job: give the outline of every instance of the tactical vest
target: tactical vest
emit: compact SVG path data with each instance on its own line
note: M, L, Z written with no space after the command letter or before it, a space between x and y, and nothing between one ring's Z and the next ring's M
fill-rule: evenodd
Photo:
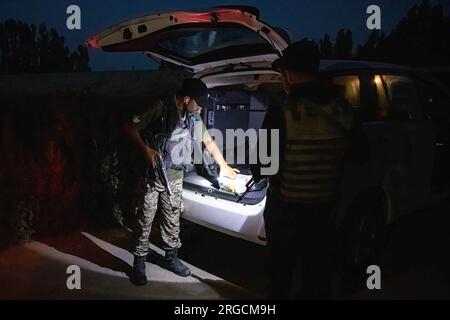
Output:
M336 200L338 196L342 171L342 164L347 143L343 129L350 130L353 119L351 106L339 100L335 100L326 105L320 105L307 99L290 97L282 108L284 119L286 143L282 157L281 169L278 178L279 195L283 201L295 203L324 203Z
M148 123L143 131L154 135L159 148L162 152L163 161L166 169L181 170L187 170L193 165L186 162L180 163L182 158L191 159L193 148L192 138L194 131L196 120L194 116L186 114L182 117L178 114L178 110L176 106L175 96L166 96L158 99L152 109L153 115L153 121ZM178 159L172 159L173 154Z
M166 168L177 170L189 170L192 165L192 156L194 144L193 139L194 133L195 121L192 116L186 114L184 119L180 118L172 132L165 142L164 153L163 157ZM181 158L186 160L180 163ZM177 159L172 159L173 154Z

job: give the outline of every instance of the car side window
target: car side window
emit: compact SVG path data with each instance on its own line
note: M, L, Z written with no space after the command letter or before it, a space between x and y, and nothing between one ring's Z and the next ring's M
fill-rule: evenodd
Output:
M360 84L359 77L355 75L346 75L344 76L333 76L331 80L332 84L341 87L342 90L345 97L349 102L354 109L359 109L361 104L360 99Z
M450 97L449 97L437 87L427 82L420 80L416 80L419 92L419 96L421 107L422 107L426 117L436 122L450 121Z
M378 102L377 109L377 120L400 121L422 119L423 115L420 108L419 100L417 90L414 81L409 77L402 75L375 75L375 82L377 93Z

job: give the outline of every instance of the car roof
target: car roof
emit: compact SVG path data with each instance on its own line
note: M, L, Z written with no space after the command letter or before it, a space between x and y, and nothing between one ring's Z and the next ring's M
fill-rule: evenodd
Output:
M450 73L450 68L437 68L413 67L409 66L385 63L369 61L351 60L341 60L323 59L320 63L320 72L349 72L361 70L368 70L386 72L410 73L439 87L439 88L450 96L450 88L432 74L437 73Z
M339 73L344 72L356 72L359 70L369 70L387 72L411 72L416 73L424 70L417 68L407 66L384 63L358 60L345 60L325 59L321 59L320 64L320 72L335 72ZM241 72L249 73L248 64L262 71L272 70L273 72L277 72L276 70L271 68L271 63L268 58L267 61L263 63L250 63L243 65L237 65L232 69L232 73ZM201 79L205 77L214 76L223 72L223 66L200 73L196 76Z
M397 71L417 73L427 71L421 69L407 66L384 63L355 60L343 60L321 59L320 64L320 72L352 72L360 70L369 70L389 72ZM261 63L262 62L254 63L250 62L241 66L237 65L233 68L233 72L245 71L246 72L250 69L246 66L250 65L256 68L275 71L277 70L271 68L272 62L267 58L266 61ZM223 65L218 68L208 70L205 72L200 72L198 76L200 78L223 72Z
M412 71L416 70L415 68L406 66L384 63L367 61L353 60L331 60L325 59L321 60L320 67L320 71L343 71L347 70L368 69L386 69L400 71Z

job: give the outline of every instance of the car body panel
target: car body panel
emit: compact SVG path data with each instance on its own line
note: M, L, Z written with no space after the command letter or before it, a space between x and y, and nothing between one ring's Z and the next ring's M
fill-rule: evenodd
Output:
M371 154L374 155L369 162L363 165L351 164L345 166L342 187L342 196L337 208L336 221L338 227L348 213L352 204L360 195L372 190L380 190L386 196L386 208L385 223L390 224L402 216L429 205L432 198L430 187L430 180L435 138L433 126L427 119L420 119L401 122L367 121L363 122L363 129L367 135L371 144ZM360 75L360 81L368 81L379 70L396 74L405 74L412 70L407 67L399 67L383 64L372 65L371 63L342 61L328 61L322 64L322 71L332 74L341 75ZM187 208L188 219L216 230L236 236L258 243L264 244L264 226L263 221L248 220L255 225L245 230L252 230L253 235L241 234L240 228L229 229L229 218L241 220L232 214L230 216L218 215L214 220L203 218L208 213L201 206L195 206L197 211L196 218L192 220L192 215ZM230 72L216 70L216 72L205 71L202 78L212 89L217 83L216 77L233 77L240 73L247 74L251 73L251 69L238 68ZM196 198L189 198L190 208L194 208L192 203ZM368 83L362 83L360 87L368 87ZM365 78L361 75L368 72L369 76ZM222 209L229 207L224 202ZM370 104L367 100L361 104ZM198 197L197 201L204 201ZM256 232L259 226L260 233ZM434 196L435 199L443 198Z
M277 31L261 21L253 14L239 9L227 8L216 8L207 11L199 12L179 11L149 15L125 21L110 27L90 37L86 42L90 47L101 48L105 51L121 52L128 51L141 51L154 57L189 69L194 72L198 72L212 65L227 64L229 59L245 58L249 61L258 61L267 59L267 54L272 54L272 61L289 44ZM195 42L192 46L186 45L186 41Z
M250 10L241 9L231 6L196 12L178 11L144 16L114 25L88 39L88 45L108 51L140 51L155 59L186 68L196 77L204 80L209 88L239 84L253 91L261 82L246 80L250 74L269 77L269 82L281 81L276 71L270 69L271 64L290 42L273 28L259 20L259 16ZM345 165L342 186L342 195L336 211L336 224L340 224L349 212L353 202L361 195L376 190L383 192L387 201L385 224L391 223L400 217L443 198L445 193L433 194L430 188L431 176L436 144L436 130L427 118L395 122L368 120L362 124L371 144L372 158L364 165ZM185 207L184 218L190 221L221 232L260 244L265 244L264 221L263 216L266 198L256 205L246 205L200 193L185 187L183 193ZM358 75L361 82L361 108L376 108L377 101L373 101L375 74L395 74L412 75L416 70L412 68L382 63L359 61L323 60L320 66L322 73Z
M183 195L185 210L182 217L187 220L218 231L260 244L265 244L260 238L264 237L264 233L261 229L261 224L263 221L263 214L265 206L266 198L256 205L247 205L213 197L183 188Z

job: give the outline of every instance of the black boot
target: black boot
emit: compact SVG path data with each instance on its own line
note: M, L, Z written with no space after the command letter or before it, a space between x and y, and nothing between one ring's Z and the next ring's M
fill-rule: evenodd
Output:
M167 269L182 277L187 277L191 275L191 273L190 269L181 262L178 258L178 249L167 250L165 256Z
M146 256L138 256L134 255L134 259L133 268L130 277L130 281L134 284L138 286L142 286L147 284L146 269L145 263L146 259Z

